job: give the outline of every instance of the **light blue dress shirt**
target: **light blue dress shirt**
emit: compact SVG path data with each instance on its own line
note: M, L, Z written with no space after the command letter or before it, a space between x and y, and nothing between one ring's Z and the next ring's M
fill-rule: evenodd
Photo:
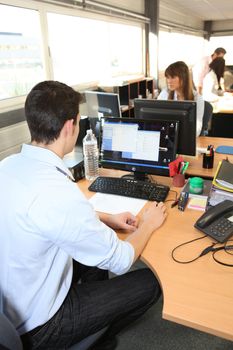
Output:
M71 175L61 159L54 153L46 149L29 145L23 145L21 153L9 157L0 162L0 187L1 199L0 222L0 289L3 295L3 311L11 320L20 334L27 332L49 320L56 312L63 302L70 288L72 276L72 258L89 266L97 266L102 269L107 269L117 274L121 274L127 271L132 264L134 257L134 249L130 243L119 240L115 232L99 220L91 205L84 196L76 184L69 180L66 176L56 169L56 166L67 174Z

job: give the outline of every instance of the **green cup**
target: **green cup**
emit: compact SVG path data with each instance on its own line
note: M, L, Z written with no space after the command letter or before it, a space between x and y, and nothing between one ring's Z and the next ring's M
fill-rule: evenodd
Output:
M190 179L189 184L189 192L193 194L202 194L203 190L203 188L204 182L202 178L198 177L194 177Z

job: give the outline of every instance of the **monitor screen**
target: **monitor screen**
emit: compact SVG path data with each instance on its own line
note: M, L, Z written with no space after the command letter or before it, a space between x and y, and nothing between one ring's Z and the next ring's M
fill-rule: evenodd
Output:
M86 91L85 94L87 106L87 114L89 118L98 118L110 116L115 117L121 117L120 105L119 100L119 95L114 93L99 92L93 91Z
M168 120L175 120L179 121L179 133L178 138L177 153L179 154L195 156L196 154L196 101L173 101L169 100L135 99L134 102L134 112L136 118L145 119L159 120L163 119Z
M102 125L100 160L100 166L134 172L134 177L144 179L147 174L163 175L165 176L169 175L169 162L173 161L176 157L178 129L179 122L174 121L154 120L146 120L131 118L102 118Z

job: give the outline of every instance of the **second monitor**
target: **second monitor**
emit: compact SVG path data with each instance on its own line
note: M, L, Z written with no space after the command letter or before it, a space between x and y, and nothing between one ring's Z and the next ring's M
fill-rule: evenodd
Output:
M134 106L135 118L145 119L160 120L162 119L167 120L175 120L179 121L179 130L177 152L179 154L195 156L196 154L196 101L180 101L162 100L140 99L134 99Z
M87 114L89 118L93 118L110 117L108 116L115 117L121 117L121 112L120 108L119 95L114 93L110 93L93 91L86 91L85 94L87 106Z
M85 91L85 95L87 108L87 114L89 121L90 127L93 131L99 142L100 132L100 121L102 117L121 117L121 112L120 108L119 95L114 93L110 93L95 91Z

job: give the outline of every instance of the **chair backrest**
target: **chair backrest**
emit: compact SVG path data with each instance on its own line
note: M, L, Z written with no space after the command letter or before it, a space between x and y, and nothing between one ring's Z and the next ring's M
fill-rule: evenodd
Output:
M21 350L23 349L20 337L13 325L11 323L6 316L2 313L0 313L0 348L3 347L10 350Z
M210 121L212 117L213 109L212 105L208 101L204 101L204 112L203 116L202 129L200 135L201 136L207 136L208 134L208 126Z

